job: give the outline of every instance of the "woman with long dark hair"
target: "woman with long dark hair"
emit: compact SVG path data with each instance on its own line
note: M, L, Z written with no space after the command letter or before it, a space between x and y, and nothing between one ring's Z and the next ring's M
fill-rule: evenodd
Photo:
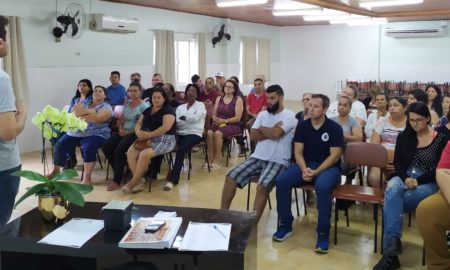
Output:
M400 265L398 255L402 253L402 248L400 239L402 235L402 221L403 213L407 211L414 211L419 203L424 199L438 191L436 180L436 170L441 154L449 139L449 132L436 132L430 126L431 116L430 111L427 105L421 102L416 102L409 105L407 114L408 119L405 130L398 135L396 144L394 157L395 177L391 178L388 183L385 192L385 198L383 210L384 218L384 251L383 256L373 269L375 270L388 269L397 269Z
M436 85L428 85L425 90L427 94L428 98L428 102L427 104L430 110L435 111L440 119L444 114L443 108L442 105L442 100L443 98L441 89Z

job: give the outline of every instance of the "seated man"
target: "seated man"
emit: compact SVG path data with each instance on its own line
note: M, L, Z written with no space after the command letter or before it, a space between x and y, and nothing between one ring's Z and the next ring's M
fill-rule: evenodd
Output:
M257 221L258 221L264 209L269 193L274 186L277 175L285 169L289 164L292 150L291 143L296 122L294 113L283 106L284 93L282 88L278 85L272 85L267 90L268 101L267 110L259 113L253 126L250 132L250 139L258 142L255 151L249 159L239 164L228 173L226 177L222 193L221 209L229 209L236 192L237 187L242 188L249 182L252 177L259 176L256 195L253 208L257 213Z
M341 126L335 122L327 118L325 114L329 105L329 98L321 94L313 94L310 100L309 114L311 118L297 125L294 137L294 152L296 163L292 165L285 171L276 178L276 186L277 211L280 222L278 230L274 233L273 238L276 241L283 241L289 237L292 233L292 227L293 217L291 211L291 189L305 183L310 183L315 185L315 190L317 198L318 218L318 224L316 229L318 237L315 249L317 253L328 253L331 210L332 206L332 190L340 181L340 157L344 144L343 131Z
M436 180L441 191L423 200L417 207L417 220L420 232L425 242L426 254L426 260L429 270L439 270L450 269L450 252L449 254L446 235L446 231L450 229L450 142L449 142L443 152L436 171Z

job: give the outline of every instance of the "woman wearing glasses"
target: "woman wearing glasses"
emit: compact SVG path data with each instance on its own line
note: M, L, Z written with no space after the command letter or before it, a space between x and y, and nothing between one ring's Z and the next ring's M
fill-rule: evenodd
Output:
M397 269L400 265L398 256L402 251L402 247L400 239L402 235L402 221L403 213L407 211L413 211L422 200L437 192L438 188L436 182L436 168L442 152L446 145L449 139L449 132L436 132L430 127L431 117L430 111L427 105L422 102L417 102L409 105L407 113L408 119L405 130L398 135L395 149L394 162L396 176L389 180L385 192L385 199L383 211L384 215L384 251L383 256L379 262L375 265L374 270L389 269Z

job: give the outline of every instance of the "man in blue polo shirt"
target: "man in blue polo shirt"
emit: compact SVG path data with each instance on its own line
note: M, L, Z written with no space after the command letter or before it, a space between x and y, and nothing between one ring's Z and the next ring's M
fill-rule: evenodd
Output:
M318 237L315 249L316 253L328 253L330 224L332 202L332 190L340 181L340 157L344 144L343 131L341 126L335 122L327 118L325 114L330 103L329 98L321 94L313 94L310 100L309 114L310 118L297 126L294 138L294 151L296 163L292 165L285 171L276 178L276 186L277 210L280 221L279 229L274 233L273 238L276 241L285 241L292 233L292 226L293 218L291 210L291 189L305 183L310 183L315 185L315 191L317 195L318 223L316 230Z
M117 71L112 71L110 76L110 80L111 84L107 89L107 99L109 102L111 106L122 105L124 104L127 94L127 92L124 86L119 83L120 81L120 73Z

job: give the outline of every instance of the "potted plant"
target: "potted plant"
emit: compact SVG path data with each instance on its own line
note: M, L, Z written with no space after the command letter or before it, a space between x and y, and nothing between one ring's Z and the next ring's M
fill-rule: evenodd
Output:
M67 216L69 203L84 207L85 202L83 195L93 191L93 186L66 181L65 180L77 177L78 173L73 169L68 169L60 172L55 175L50 179L43 175L35 172L26 170L14 172L12 175L26 178L30 180L40 182L32 187L27 188L27 192L16 202L15 207L28 197L34 195L38 196L39 203L38 207L43 218L48 221L63 219Z

